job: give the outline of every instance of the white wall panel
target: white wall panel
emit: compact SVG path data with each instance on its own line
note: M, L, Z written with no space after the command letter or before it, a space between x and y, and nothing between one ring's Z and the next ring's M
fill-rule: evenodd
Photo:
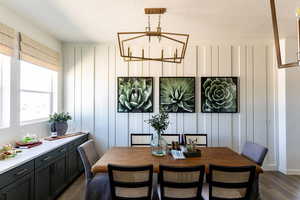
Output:
M74 110L74 122L73 127L75 131L79 131L82 130L82 97L83 99L82 92L82 48L78 47L75 47L75 70L74 89L74 94L75 92L74 98L75 96L74 105L75 103Z
M95 130L94 137L98 145L97 145L100 151L100 153L104 153L109 146L109 120L108 116L109 107L108 94L109 90L108 85L108 58L109 58L108 51L108 46L97 46L95 52L95 80L94 78L95 86L95 117L94 115L95 121Z
M129 143L129 136L128 138L129 132L129 114L125 113L118 113L117 111L116 116L116 134L117 132L116 139L116 146L127 146ZM129 68L129 67L128 63L124 62L122 58L120 56L120 52L118 51L116 51L116 79L119 77L124 77L128 76ZM117 91L111 91L113 93L117 94ZM110 102L110 104L112 103L116 104L118 102ZM109 108L109 105L106 106ZM116 89L117 90L117 86Z
M94 99L95 101L94 92L94 74L95 76L94 68L94 54L95 48L85 47L86 48L82 48L82 97L82 130L89 132L94 133Z
M77 44L67 44L68 48L64 48L65 72L65 109L73 114L78 128L94 131L94 137L97 142L99 150L103 152L113 146L128 146L130 142L129 133L154 133L153 129L144 122L151 116L159 112L159 77L177 76L196 77L196 113L180 113L170 114L170 126L166 133L208 133L208 146L227 146L239 152L246 141L254 141L269 147L270 151L267 164L276 164L275 143L275 112L276 76L274 66L274 55L272 43L266 42L243 44L236 43L228 44L219 43L192 44L188 46L186 58L182 64L176 64L144 61L127 63L120 58L118 47L113 45L81 46ZM231 114L219 114L201 113L201 92L200 79L206 76L238 76L240 85L239 93L240 103L239 108L240 112ZM135 76L154 77L154 113L117 113L117 78L123 76ZM154 46L144 51L151 55L156 51ZM168 47L164 49L167 54L173 47Z

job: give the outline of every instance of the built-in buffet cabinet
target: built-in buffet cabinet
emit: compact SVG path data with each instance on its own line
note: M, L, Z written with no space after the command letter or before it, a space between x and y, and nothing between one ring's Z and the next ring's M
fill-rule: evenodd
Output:
M37 157L27 162L0 175L0 200L49 200L54 199L83 172L83 165L76 147L88 140L88 133L81 136L78 136L73 140L67 142L67 143Z

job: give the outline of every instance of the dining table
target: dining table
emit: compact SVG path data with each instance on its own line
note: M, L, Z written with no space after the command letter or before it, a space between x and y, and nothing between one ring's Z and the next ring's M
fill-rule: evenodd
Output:
M262 173L263 169L258 165L252 161L234 151L227 147L204 147L198 148L201 152L201 157L190 157L185 159L177 160L173 158L170 154L161 157L153 156L151 153L151 147L111 147L92 167L92 171L94 174L99 173L108 172L108 164L120 165L125 166L132 166L153 165L154 169L154 172L159 173L159 165L167 165L171 166L184 167L200 165L204 165L206 168L206 173L208 173L210 164L217 165L234 167L247 166L256 166L257 173Z
M112 147L93 165L91 170L93 174L104 174L104 176L107 176L108 169L108 165L111 164L125 166L134 166L153 165L153 170L155 174L159 173L159 166L163 165L179 167L186 167L200 165L204 165L206 174L210 173L209 172L209 165L217 165L233 167L250 166L256 166L256 180L253 186L253 194L251 200L257 199L259 195L258 182L258 175L263 172L262 167L231 149L227 147L201 147L197 148L201 153L201 157L189 157L185 159L174 159L171 153L161 157L153 156L151 153L151 147ZM109 191L109 188L103 188L103 191ZM107 199L106 197L101 199ZM106 186L110 184L105 184Z

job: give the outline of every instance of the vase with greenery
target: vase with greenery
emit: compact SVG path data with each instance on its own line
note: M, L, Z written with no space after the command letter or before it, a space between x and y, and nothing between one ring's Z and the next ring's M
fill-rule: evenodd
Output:
M63 112L61 113L54 113L54 114L49 116L50 119L49 120L51 131L52 132L56 132L57 134L57 136L61 136L65 135L68 129L68 125L67 121L72 119L71 115L67 112L68 113Z
M163 134L168 127L169 125L169 117L167 112L164 112L166 111L162 109L159 114L152 116L152 118L148 120L144 121L147 123L151 125L155 131L155 135L154 133L152 139L151 143L151 147L152 155L157 156L162 156L166 155L167 151L167 142L163 139L164 138L160 135Z

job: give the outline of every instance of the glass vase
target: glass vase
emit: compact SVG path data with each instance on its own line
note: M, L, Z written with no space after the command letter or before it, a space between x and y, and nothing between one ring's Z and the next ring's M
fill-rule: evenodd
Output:
M166 141L161 135L161 133L157 132L156 133L152 135L154 136L153 137L151 143L151 151L153 156L160 156L158 157L165 156L167 153L167 147L168 145Z

